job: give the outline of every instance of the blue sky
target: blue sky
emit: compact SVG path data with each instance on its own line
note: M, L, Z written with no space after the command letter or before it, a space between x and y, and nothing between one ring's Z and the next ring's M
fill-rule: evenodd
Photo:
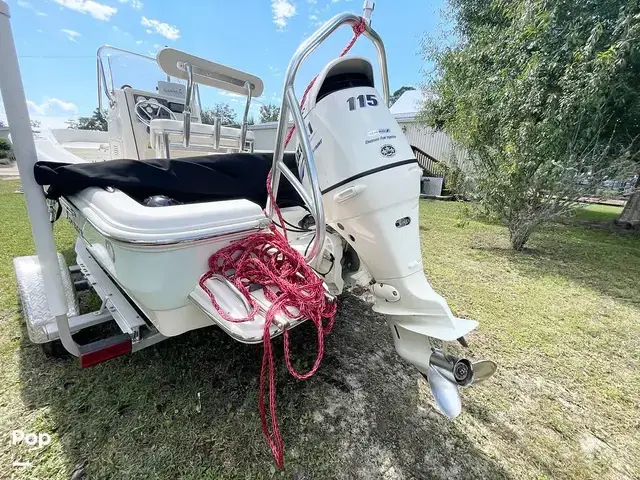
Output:
M280 103L283 74L294 51L302 41L331 16L344 11L361 12L362 0L185 0L181 2L161 0L8 0L24 85L32 118L40 120L44 126L61 127L68 118L89 115L96 106L95 52L100 45L107 44L154 56L156 51L166 45L258 75L265 82L265 92L252 109L255 113L261 103ZM420 85L425 67L429 68L421 58L419 50L420 40L425 32L434 33L439 27L443 0L377 0L372 24L383 38L387 51L392 92L403 85ZM325 63L338 55L351 36L350 28L344 27L308 59L298 75L297 87L300 92ZM124 69L113 58L117 74L116 83L128 83L135 87L143 75L148 83L163 79L161 71L151 62L139 70L128 63ZM204 106L221 101L230 103L239 113L242 99L206 87L201 90ZM352 50L353 54L366 56L375 62L375 49L363 36ZM4 108L0 116L4 121Z

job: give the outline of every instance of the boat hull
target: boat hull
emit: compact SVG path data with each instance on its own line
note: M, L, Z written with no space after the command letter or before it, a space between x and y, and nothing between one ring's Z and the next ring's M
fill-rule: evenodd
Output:
M228 202L214 202L209 214L210 219L200 218L194 225L208 224L208 229L184 229L179 233L174 228L172 240L167 235L165 226L161 232L151 226L138 234L145 241L134 241L126 238L134 226L123 224L124 219L111 217L110 212L125 211L118 207L118 195L114 196L113 204L106 208L105 197L109 192L88 189L75 196L61 199L66 215L78 233L80 239L86 250L164 336L174 336L199 328L213 325L213 321L192 303L189 296L201 277L208 269L208 259L215 251L262 229L268 224L260 207L247 201L238 208L246 212L233 225L216 215L216 207L223 210ZM172 209L177 207L160 207L159 210Z
M187 244L177 248L164 247L149 247L137 248L111 241L99 233L90 225L85 225L81 239L86 249L103 269L125 292L130 299L164 336L176 336L191 330L214 325L213 321L190 301L189 295L196 285L199 279L208 269L208 258L216 251L225 246L250 234L249 232L201 241L196 244Z

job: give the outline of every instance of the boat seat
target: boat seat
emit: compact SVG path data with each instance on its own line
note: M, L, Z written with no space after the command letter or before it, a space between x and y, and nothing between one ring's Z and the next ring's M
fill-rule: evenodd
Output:
M178 120L166 119L153 119L150 123L150 130L152 135L167 133L178 134L183 134L183 122ZM192 122L191 125L191 135L207 137L213 137L214 133L214 125ZM240 134L240 129L238 128L226 126L221 126L221 138L239 138ZM247 134L247 139L253 139L252 132L248 131Z
M213 125L191 122L191 142L189 147L183 147L183 121L168 119L153 119L150 123L150 140L156 151L155 155L162 157L165 151L164 142L168 142L174 158L175 151L183 151L181 158L186 150L186 156L193 155L195 151L201 151L210 152L215 149L216 142L215 137L215 129ZM221 126L220 131L217 150L237 151L244 150L247 142L252 145L254 141L254 136L253 132L248 131L245 140L245 145L239 145L241 128Z
M53 199L70 196L90 187L106 188L111 187L121 191L141 204L146 198L156 195L163 195L182 203L196 203L242 199L248 200L264 208L267 200L266 180L271 167L273 153L261 153L232 153L174 159L155 159L143 161L123 159L102 162L74 164L42 161L35 164L34 171L36 182L43 186L48 186L47 197ZM285 178L281 177L278 195L278 205L282 207L303 206L303 202L293 187ZM293 172L297 172L295 153L285 153L284 162Z

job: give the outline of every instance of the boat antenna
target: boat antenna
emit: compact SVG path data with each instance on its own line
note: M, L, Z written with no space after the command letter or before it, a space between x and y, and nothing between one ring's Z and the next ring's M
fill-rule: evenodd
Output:
M371 16L373 11L375 7L375 2L371 0L365 0L363 6L363 13L362 18L366 21L367 25L371 25Z

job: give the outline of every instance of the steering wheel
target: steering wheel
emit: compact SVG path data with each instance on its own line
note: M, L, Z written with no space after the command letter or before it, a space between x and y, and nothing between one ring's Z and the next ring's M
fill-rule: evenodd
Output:
M152 120L159 118L160 111L167 111L171 120L177 120L176 114L166 106L154 100L148 100L144 99L136 102L134 109L136 116L140 122L149 127Z

